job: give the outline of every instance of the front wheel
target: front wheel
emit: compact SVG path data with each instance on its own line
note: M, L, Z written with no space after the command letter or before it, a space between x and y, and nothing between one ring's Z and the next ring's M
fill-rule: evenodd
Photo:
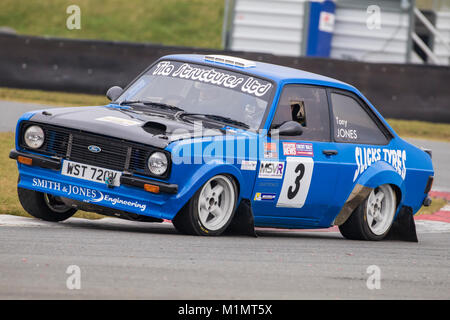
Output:
M18 188L18 194L19 200L23 208L31 215L36 218L52 222L57 222L65 220L69 218L75 214L77 210L64 204L59 197L44 193L27 189Z
M217 175L206 182L196 193L177 215L172 221L176 229L181 233L195 235L219 235L224 232L231 222L235 210L237 198L237 189L236 184L232 178L226 175Z
M345 238L355 240L382 240L388 233L392 225L396 210L396 194L390 185L386 184L373 189L366 200L362 202L347 220L347 221L338 227L341 233Z

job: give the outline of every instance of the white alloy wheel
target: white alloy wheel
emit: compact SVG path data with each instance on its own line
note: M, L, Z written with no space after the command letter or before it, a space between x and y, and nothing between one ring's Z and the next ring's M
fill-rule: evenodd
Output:
M392 188L388 185L382 185L372 190L367 201L366 212L365 212L369 228L376 236L382 235L389 229L393 221L396 209L396 196Z
M227 176L219 175L212 178L203 186L199 196L198 205L198 216L201 223L205 228L211 231L215 231L220 229L228 223L233 213L236 200L235 199L236 196L233 183L231 181Z

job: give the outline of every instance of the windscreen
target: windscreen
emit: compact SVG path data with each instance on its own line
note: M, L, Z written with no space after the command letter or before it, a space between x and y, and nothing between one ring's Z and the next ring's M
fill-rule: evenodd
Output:
M162 61L154 66L123 93L117 102L142 100L168 104L180 108L186 112L222 116L245 123L250 128L259 129L271 96L273 86L271 82L244 74L223 69L202 65L173 61Z

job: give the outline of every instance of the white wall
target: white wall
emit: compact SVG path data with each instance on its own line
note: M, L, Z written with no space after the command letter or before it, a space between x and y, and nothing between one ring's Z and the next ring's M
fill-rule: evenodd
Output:
M291 56L301 56L303 48L304 18L304 12L305 4L304 0L235 0L235 10L232 25L230 44L231 50L249 51L269 53Z
M367 19L369 15L365 7L356 8L341 6L338 1L336 10L335 27L332 43L331 57L338 59L346 59L362 61L397 63L403 63L407 62L408 31L409 29L409 14L406 12L394 12L381 9L380 14L381 21L380 28L369 29L367 25Z
M439 33L447 40L447 44L450 46L450 11L436 12L436 28ZM450 53L448 49L443 45L440 39L435 37L433 51L436 55L440 62L445 65L450 65Z

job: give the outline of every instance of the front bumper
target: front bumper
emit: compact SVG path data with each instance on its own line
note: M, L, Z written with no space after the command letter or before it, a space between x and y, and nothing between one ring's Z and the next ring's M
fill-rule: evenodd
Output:
M29 189L54 195L107 207L133 213L164 219L172 219L178 211L177 199L178 185L139 177L128 174L123 174L120 181L121 186L111 188L107 184L94 182L67 176L61 174L62 163L62 159L49 158L39 155L12 150L9 155L11 159L17 160L19 169L20 178L18 186L22 188ZM158 186L159 194L151 193L144 190L144 185L149 185Z
M31 159L32 161L32 165L47 169L58 170L62 169L61 168L61 160L55 159L50 158L33 154L26 153L17 151L18 150L11 150L9 156L11 159L18 160L18 162L22 158Z

